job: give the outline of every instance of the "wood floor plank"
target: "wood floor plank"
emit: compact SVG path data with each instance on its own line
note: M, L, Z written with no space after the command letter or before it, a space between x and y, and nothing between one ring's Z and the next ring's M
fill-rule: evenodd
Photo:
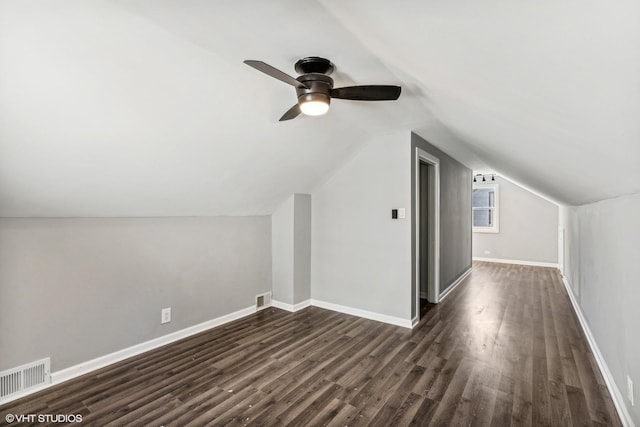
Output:
M380 419L379 423L375 420L376 423L382 426L401 426L408 425L416 418L416 414L425 398L412 392L409 392L406 398L397 409L393 413L393 417L387 422L387 417ZM385 415L391 415L391 410L390 413Z
M290 414L288 408L286 410L288 419L287 419L286 424L293 425L310 425L311 420L325 407L335 400L341 388L339 385L328 382L328 384L323 388L321 393L309 396L309 398L300 401L300 405L303 409L297 414Z
M421 376L413 387L412 391L425 397L427 396L443 369L447 361L443 359L436 357L429 363L427 367L423 367L420 365L416 365L419 367L424 369L423 375Z
M232 391L225 391L228 397L215 405L207 405L206 410L199 413L197 417L190 416L183 425L186 427L199 427L218 419L223 414L234 406L257 392L256 390L250 388L246 388L237 393Z
M310 426L324 426L328 424L333 420L336 419L341 410L345 407L346 403L339 399L335 398L328 403L323 407L318 409L315 414L306 424Z
M385 357L373 357L369 359L372 362L368 366L360 370L353 380L345 383L338 381L338 383L344 385L346 392L341 395L342 399L357 407L362 407L362 403L373 395L378 397L380 389L388 378L395 373L394 368L404 366L415 366L409 364L403 365L402 362L415 345L415 343L406 342L401 346L397 346L393 351L386 354ZM352 372L356 372L355 368Z
M439 305L426 306L419 324L411 330L314 307L291 313L272 308L131 358L0 407L0 425L5 425L3 414L82 413L85 425L232 426L308 425L313 426L458 426L621 426L612 401L556 269L477 262L470 276Z
M385 426L392 425L394 420L402 417L404 412L409 409L415 399L420 397L410 392L417 381L424 372L424 368L415 365L407 364L407 369L410 369L403 380L398 382L397 388L389 399L384 404L380 410L373 416L373 425ZM409 396L415 396L413 400L409 400Z
M591 426L592 424L584 394L580 388L569 386L565 386L571 414L573 426Z
M382 409L396 394L401 393L398 389L401 383L401 378L407 375L411 369L412 365L405 363L401 363L393 368L393 371L383 382L379 382L377 389L374 385L365 396L365 398L360 400L361 413L368 419L373 420Z
M434 426L444 426L449 424L453 418L458 405L462 399L462 395L470 378L473 368L473 361L463 357L452 368L452 374L450 378L446 383L447 385L441 396L439 393L433 394L432 399L437 399L439 403L433 418L432 422Z
M581 390L583 391L591 419L606 425L612 425L613 423L599 384L598 384L590 363L588 358L593 357L590 353L584 353L580 351L574 350L574 360L575 358L582 386Z
M424 398L415 413L412 419L405 421L409 421L408 426L426 426L431 425L432 419L435 413L438 408L438 402L432 400L428 398ZM402 425L408 425L406 424L399 424Z
M358 409L348 404L346 404L336 415L335 417L326 424L326 427L338 427L353 426L358 416Z
M496 394L496 398L494 404L491 421L489 425L492 427L500 427L507 426L511 425L512 414L511 413L513 407L512 402L512 398L508 394L498 391Z
M432 400L439 401L441 400L447 391L452 380L458 369L460 364L464 358L464 354L461 350L453 354L453 357L447 360L443 368L440 372L426 396ZM471 361L467 360L465 367L465 373L469 373L472 368Z

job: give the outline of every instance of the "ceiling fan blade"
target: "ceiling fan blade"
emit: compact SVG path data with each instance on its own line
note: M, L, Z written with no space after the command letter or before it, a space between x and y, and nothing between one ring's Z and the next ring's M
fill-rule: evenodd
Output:
M293 119L297 117L301 112L298 104L296 104L286 112L284 114L279 120L280 121L284 121Z
M364 101L372 101L395 100L400 96L401 90L401 86L379 85L367 85L363 86L354 86L331 89L331 97L333 98Z
M244 63L266 74L283 82L299 88L309 88L305 85L294 78L283 72L261 61L253 60L245 60Z

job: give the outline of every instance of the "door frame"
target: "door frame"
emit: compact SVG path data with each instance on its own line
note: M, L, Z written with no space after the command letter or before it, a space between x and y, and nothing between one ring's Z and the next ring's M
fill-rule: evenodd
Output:
M420 313L420 162L426 163L434 168L434 179L428 181L429 192L433 192L433 215L428 218L428 221L433 221L433 249L429 254L433 268L432 280L428 280L428 299L434 303L439 303L440 285L440 159L421 149L416 146L415 159L415 177L414 212L416 220L415 223L415 257L414 261L415 269L415 296L416 315L419 319Z

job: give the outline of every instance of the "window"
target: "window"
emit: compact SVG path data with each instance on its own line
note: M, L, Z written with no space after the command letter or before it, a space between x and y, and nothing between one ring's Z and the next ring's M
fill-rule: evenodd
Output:
M479 232L499 233L498 188L498 184L474 184L472 196L473 222L473 232Z

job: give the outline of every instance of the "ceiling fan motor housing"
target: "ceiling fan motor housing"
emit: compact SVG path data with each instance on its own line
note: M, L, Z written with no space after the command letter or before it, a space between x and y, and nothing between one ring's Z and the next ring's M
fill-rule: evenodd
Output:
M307 86L302 88L297 87L296 90L299 104L312 101L321 101L330 104L331 96L331 91L333 87L333 79L324 74L314 73L309 73L300 76L296 79Z
M294 67L298 74L319 73L327 75L331 74L335 69L335 65L329 60L324 58L312 56L303 58L297 61Z

